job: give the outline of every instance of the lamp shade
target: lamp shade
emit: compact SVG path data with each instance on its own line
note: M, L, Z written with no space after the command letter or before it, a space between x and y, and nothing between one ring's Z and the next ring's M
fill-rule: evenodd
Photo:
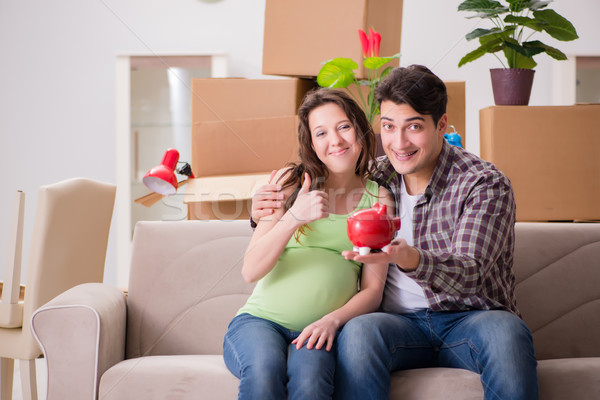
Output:
M144 185L154 192L164 195L170 195L176 193L178 185L177 179L175 174L175 170L179 157L179 152L175 149L167 149L164 155L162 162L157 166L149 170L143 178Z

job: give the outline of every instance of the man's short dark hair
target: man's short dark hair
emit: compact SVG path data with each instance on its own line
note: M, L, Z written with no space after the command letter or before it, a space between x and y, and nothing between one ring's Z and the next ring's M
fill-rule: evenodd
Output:
M438 77L426 67L421 65L411 65L407 67L399 67L392 70L389 74L377 87L375 92L375 96L380 105L384 101L390 101L396 104L407 104L420 114L427 115L432 115L433 121L436 125L442 115L446 113L447 97L447 92L446 87L442 80Z

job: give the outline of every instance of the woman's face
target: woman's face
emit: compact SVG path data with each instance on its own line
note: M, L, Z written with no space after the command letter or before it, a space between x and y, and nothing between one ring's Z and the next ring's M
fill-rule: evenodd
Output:
M318 157L332 173L343 173L350 172L354 173L362 148L361 144L356 139L356 133L352 123L341 107L334 103L327 103L316 108L309 113L308 118L309 128L311 133L312 145L313 149Z

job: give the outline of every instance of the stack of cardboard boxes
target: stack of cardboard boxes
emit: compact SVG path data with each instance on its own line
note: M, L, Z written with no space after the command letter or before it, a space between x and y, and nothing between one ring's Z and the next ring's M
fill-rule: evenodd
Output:
M351 58L361 65L363 56L357 30L372 27L382 35L380 55L390 56L400 51L402 0L266 0L262 73L266 75L280 75L288 78L256 80L234 78L193 79L192 118L192 168L197 178L190 181L186 193L189 219L244 219L249 217L252 195L255 189L266 183L271 170L283 167L287 162L296 160L297 152L296 136L297 110L305 93L316 86L315 78L324 61L337 57ZM465 126L465 94L464 82L447 82L449 94L448 120L464 138ZM364 78L366 73L361 66L357 77ZM394 60L390 65L398 66L398 60Z
M249 217L251 195L259 187L267 182L271 170L280 168L290 161L295 161L297 152L296 125L296 111L305 93L313 87L314 83L307 79L257 80L231 78L193 79L192 118L192 169L196 177L188 183L185 200L188 205L188 218L193 219L241 219Z

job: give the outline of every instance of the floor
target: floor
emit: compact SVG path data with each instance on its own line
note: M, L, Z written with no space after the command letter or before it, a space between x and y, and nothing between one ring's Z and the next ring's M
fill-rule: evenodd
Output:
M36 359L37 386L38 392L38 400L46 400L47 380L47 372L46 361L44 358ZM13 395L12 400L23 400L22 393L19 364L18 362L15 362L14 372Z

